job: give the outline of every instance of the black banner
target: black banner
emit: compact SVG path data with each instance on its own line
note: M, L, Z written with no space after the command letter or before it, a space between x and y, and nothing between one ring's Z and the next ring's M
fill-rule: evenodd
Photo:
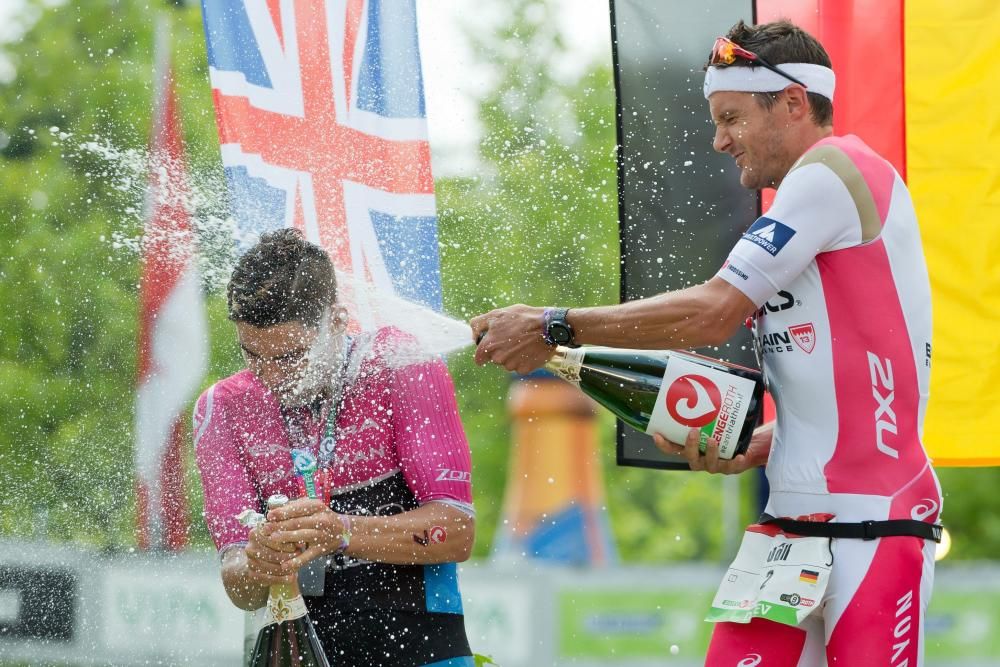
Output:
M65 570L9 566L0 566L0 639L36 639L72 641L74 633L74 621L77 598L77 585L75 573Z
M750 22L753 16L752 0L701 0L697 3L657 0L611 0L612 37L617 107L619 219L621 252L621 300L627 301L704 282L717 272L738 238L758 215L758 193L739 186L739 172L729 156L718 154L712 148L714 129L703 93L703 69L714 41L740 19ZM683 460L661 454L649 437L618 423L618 464L687 470ZM703 354L755 367L749 333L742 331L722 348L697 350Z

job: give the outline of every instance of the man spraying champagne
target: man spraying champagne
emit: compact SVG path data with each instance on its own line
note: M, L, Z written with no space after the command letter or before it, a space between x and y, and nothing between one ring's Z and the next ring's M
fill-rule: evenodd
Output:
M655 349L693 348L724 343L750 317L755 323L754 341L777 408L776 427L756 433L746 453L723 460L714 441L700 453L698 428L682 443L654 437L662 451L685 456L692 469L730 474L765 465L771 491L765 517L750 529L707 617L717 623L705 664L730 666L756 654L761 664L802 665L922 664L923 620L933 580L935 540L940 538L941 491L920 439L928 391L931 326L929 282L916 219L907 187L891 165L855 136L835 136L832 121L835 78L828 55L818 40L786 21L754 26L741 22L716 41L706 68L704 91L715 127L714 149L733 157L745 188L778 188L772 208L744 233L715 277L700 285L618 305L590 308L540 308L518 305L494 310L471 320L478 364L493 362L523 374L547 363L557 343ZM795 307L772 314L761 307L782 289L796 295ZM793 336L799 345L778 355L767 344L776 336Z

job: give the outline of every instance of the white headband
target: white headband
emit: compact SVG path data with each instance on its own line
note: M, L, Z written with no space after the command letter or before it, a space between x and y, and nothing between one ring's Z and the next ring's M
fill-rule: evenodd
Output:
M748 92L778 92L794 84L789 79L762 66L740 66L720 67L710 66L706 72L704 83L704 95L707 100L712 93L719 91ZM835 75L832 69L820 65L805 63L782 63L777 67L804 83L808 92L822 95L832 101L835 87Z

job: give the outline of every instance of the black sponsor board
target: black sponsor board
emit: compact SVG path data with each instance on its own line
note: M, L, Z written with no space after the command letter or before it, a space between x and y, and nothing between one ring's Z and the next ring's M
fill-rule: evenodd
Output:
M697 4L656 0L612 0L610 4L617 110L619 219L621 254L621 300L626 301L697 284L712 277L721 267L733 246L759 215L759 195L739 185L739 173L731 158L713 151L714 128L703 93L703 69L715 38L726 33L738 20L753 21L752 0L703 0ZM680 458L662 455L649 437L619 423L617 461L621 465L676 469L689 468ZM701 349L697 352L755 368L749 333L741 330L730 342L716 350Z

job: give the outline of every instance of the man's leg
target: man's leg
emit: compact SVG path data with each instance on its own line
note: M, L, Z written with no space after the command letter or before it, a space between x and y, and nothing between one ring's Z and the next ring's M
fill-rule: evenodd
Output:
M814 667L824 666L823 650L824 638L821 618L814 614L806 619L800 627L794 627L755 617L749 624L724 622L717 623L713 633L705 663L706 667Z
M888 537L876 541L850 540L834 540L834 566L824 611L827 631L827 656L830 666L871 664L875 665L919 667L923 664L923 621L933 582L935 544L915 537Z

